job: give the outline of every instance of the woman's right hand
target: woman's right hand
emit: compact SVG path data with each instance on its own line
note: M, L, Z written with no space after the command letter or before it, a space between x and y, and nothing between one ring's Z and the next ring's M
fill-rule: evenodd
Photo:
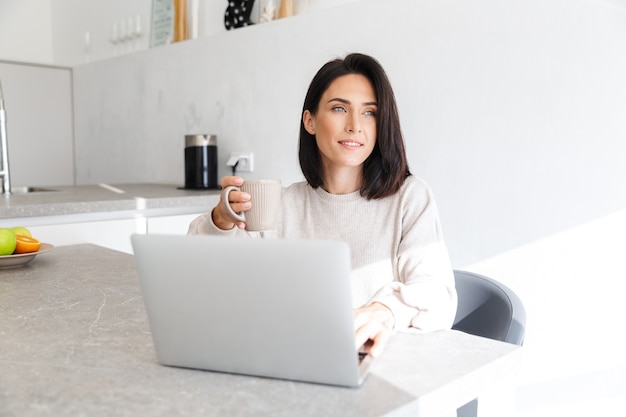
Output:
M236 226L240 228L245 228L245 222L237 222L229 215L224 206L223 198L228 198L228 203L234 212L238 213L248 211L251 207L250 194L243 192L234 190L229 193L228 196L221 195L219 204L212 210L212 219L215 225L222 230L229 230ZM225 176L220 180L220 184L223 190L224 189L229 186L235 186L240 187L244 182L243 178L236 176Z

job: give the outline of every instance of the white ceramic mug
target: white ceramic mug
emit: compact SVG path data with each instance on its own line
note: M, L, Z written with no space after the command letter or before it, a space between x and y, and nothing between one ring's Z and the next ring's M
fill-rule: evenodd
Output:
M226 187L222 192L222 201L229 215L236 221L246 223L246 230L251 231L261 231L272 230L276 228L276 222L281 200L282 189L281 182L277 180L250 180L244 182L241 187L233 186ZM234 190L250 193L252 206L250 210L244 213L238 213L234 212L229 203L228 194Z

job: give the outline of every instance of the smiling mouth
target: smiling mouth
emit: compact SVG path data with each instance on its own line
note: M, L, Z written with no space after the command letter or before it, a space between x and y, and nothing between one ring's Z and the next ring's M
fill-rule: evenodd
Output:
M359 147L363 146L362 144L354 141L339 141L339 144L351 147Z

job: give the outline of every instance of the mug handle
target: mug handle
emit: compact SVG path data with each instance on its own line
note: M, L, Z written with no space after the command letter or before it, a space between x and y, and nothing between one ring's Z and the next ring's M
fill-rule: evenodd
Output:
M234 212L229 203L228 196L230 192L235 190L237 191L241 191L240 187L234 186L228 186L223 190L221 195L221 199L226 210L231 217L236 221L241 222L245 222L245 217L243 212L239 213Z

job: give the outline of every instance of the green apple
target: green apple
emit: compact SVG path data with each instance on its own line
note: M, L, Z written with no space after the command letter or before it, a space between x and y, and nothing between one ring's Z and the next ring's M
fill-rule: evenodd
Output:
M13 254L16 246L16 234L10 229L4 228L0 228L0 256L9 255Z
M26 235L27 236L32 237L32 235L29 229L28 229L24 227L20 226L18 227L14 227L10 229L16 234Z

